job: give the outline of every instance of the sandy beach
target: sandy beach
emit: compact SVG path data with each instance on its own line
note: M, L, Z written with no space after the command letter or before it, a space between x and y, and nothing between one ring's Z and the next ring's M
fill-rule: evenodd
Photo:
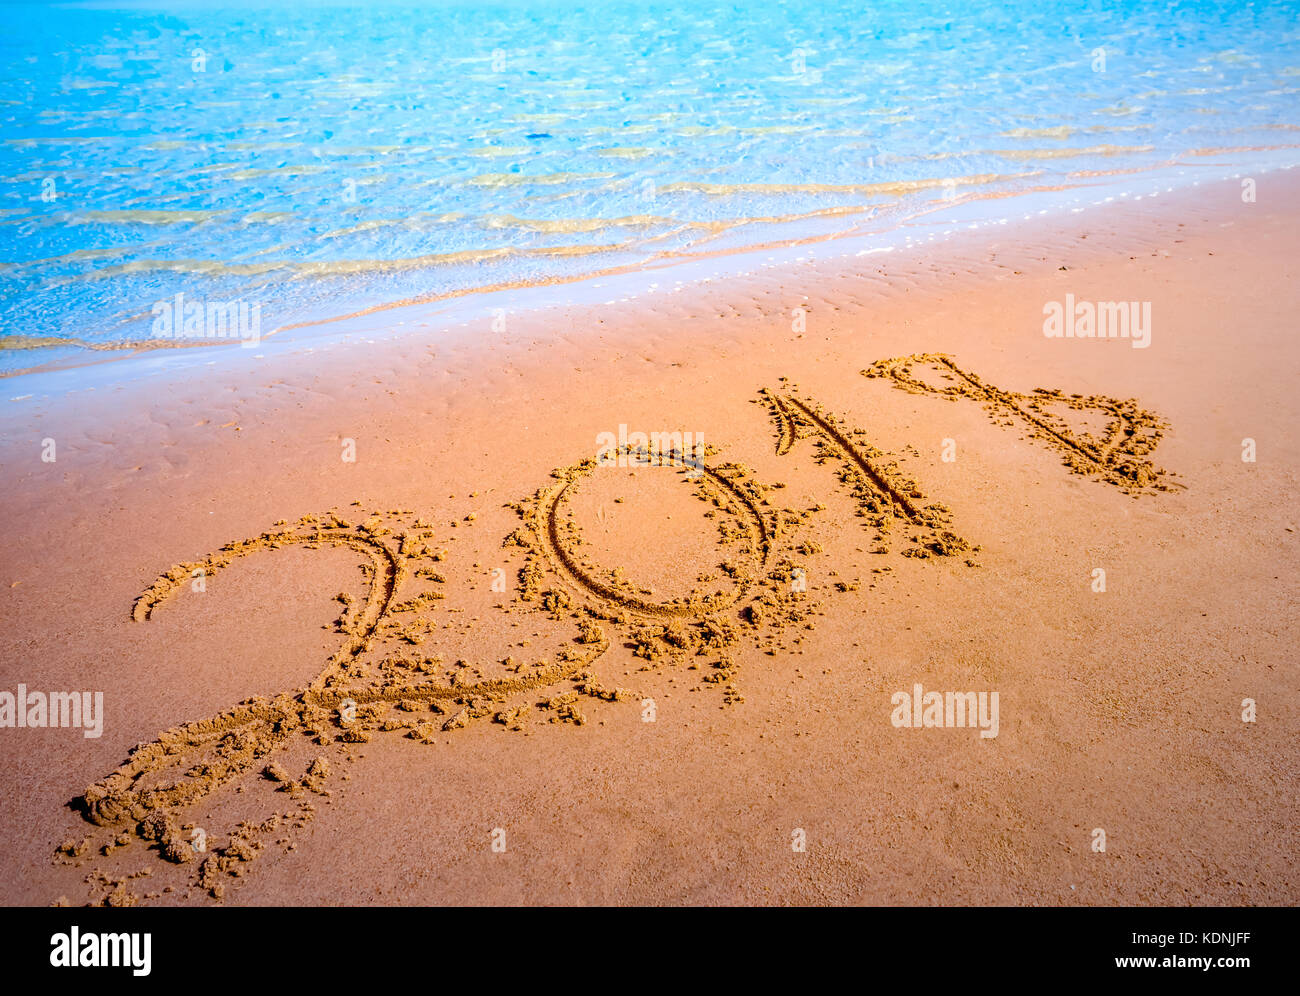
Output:
M102 692L101 729L9 729L0 780L4 904L801 904L1294 905L1300 897L1297 849L1300 711L1295 665L1297 412L1295 316L1300 306L1300 177L1279 170L1261 176L1253 203L1234 179L1092 208L1066 222L1032 219L860 258L811 245L807 259L677 286L672 268L641 276L637 298L482 313L475 334L441 327L436 303L307 330L265 356L231 345L210 368L127 358L113 383L61 394L51 373L8 379L0 421L5 550L0 690ZM1149 303L1148 341L1045 336L1045 308L1070 301ZM948 692L948 722L899 723L897 695ZM952 693L996 693L996 723L952 723ZM653 465L626 448L595 464L604 439L691 449Z

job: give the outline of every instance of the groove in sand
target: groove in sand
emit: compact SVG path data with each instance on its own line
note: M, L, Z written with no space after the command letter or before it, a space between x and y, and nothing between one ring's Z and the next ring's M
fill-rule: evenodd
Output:
M861 430L843 428L837 419L812 400L805 400L790 392L778 393L762 389L759 400L766 405L777 429L776 451L779 456L789 453L800 439L815 435L825 454L842 460L848 473L857 483L853 491L861 514L879 530L883 540L886 519L891 515L904 519L912 527L915 546L905 551L906 555L924 557L962 554L978 550L948 529L951 514L944 506L936 504L920 505L923 496L916 483L903 477L894 466L881 463L878 458L884 456L867 443L855 441L851 436L863 434Z
M1065 395L1059 390L1038 389L1029 394L1004 390L985 383L976 375L959 367L950 355L939 353L923 353L881 360L860 372L868 378L888 377L896 388L910 393L935 395L952 400L965 396L980 401L991 414L1004 413L1023 420L1032 437L1042 439L1061 453L1067 466L1078 473L1095 475L1129 494L1171 490L1170 473L1159 468L1147 458L1169 426L1156 414L1139 407L1135 399L1124 400L1101 395ZM1076 437L1064 424L1057 425L1032 409L1045 404L1064 404L1073 410L1096 410L1110 416L1100 443L1090 443ZM918 379L912 372L913 364L927 364L957 382L953 386L937 387Z
M697 600L655 603L616 589L590 575L560 534L559 512L561 505L596 468L595 462L585 462L570 469L558 484L539 494L534 531L553 570L582 594L641 615L671 618L702 617L722 610L736 603L744 594L743 584L730 596L720 594ZM771 528L766 517L746 494L724 475L698 461L673 453L667 458L676 465L688 466L725 491L746 513L744 525L758 551L759 567L766 565L772 542ZM633 452L632 456L645 458L645 454Z

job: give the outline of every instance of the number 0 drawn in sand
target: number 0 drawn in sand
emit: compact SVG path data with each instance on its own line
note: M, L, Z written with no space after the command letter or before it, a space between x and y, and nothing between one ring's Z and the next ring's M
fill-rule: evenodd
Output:
M176 564L136 599L132 618L146 622L199 572L209 579L241 557L289 547L348 549L359 555L366 587L364 603L340 592L342 644L307 686L271 697L250 699L208 719L180 725L133 749L126 763L86 789L76 806L102 832L60 846L55 861L80 865L93 850L105 856L133 845L182 868L182 887L219 898L261 853L278 846L293 849L293 834L314 816L313 799L329 795L332 763L353 761L351 751L377 734L396 732L423 744L443 743L454 731L486 719L518 731L535 716L557 723L584 724L583 702L640 699L639 693L602 686L593 668L614 644L630 648L645 670L690 662L727 705L744 701L735 684L744 651L759 651L764 662L797 644L820 604L808 595L801 558L818 544L796 541L811 514L773 506L770 491L744 467L675 453L665 458L626 448L618 454L634 466L657 467L693 491L717 526L718 564L684 596L661 602L595 561L571 510L572 499L601 466L592 457L552 473L552 482L513 506L521 521L502 546L523 554L514 593L499 612L538 613L572 634L544 660L451 665L415 650L439 630L432 616L443 602L445 585L435 525L407 510L376 511L355 524L332 512L280 524L254 538L231 543L201 561ZM980 398L996 414L1023 419L1037 436L1063 449L1075 469L1097 473L1126 489L1163 488L1163 474L1141 461L1158 440L1163 423L1129 401L1067 398L1054 391L1027 396L992 389L935 353L876 363L867 375L892 377L903 390ZM899 522L905 535L904 556L969 558L977 549L949 529L952 515L865 437L783 382L780 389L759 394L776 427L778 455L810 439L819 463L831 464L885 553ZM222 789L258 790L274 791L265 820L240 822L220 836L181 816ZM1099 442L1075 437L1042 409L1057 404L1102 409L1114 418ZM122 878L95 869L86 878L92 902L129 905L152 866ZM953 377L949 387L931 387L911 374L920 363ZM296 749L298 775L283 765Z

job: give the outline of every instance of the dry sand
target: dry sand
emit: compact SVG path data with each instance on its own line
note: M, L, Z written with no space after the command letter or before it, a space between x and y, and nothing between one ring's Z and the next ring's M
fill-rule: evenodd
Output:
M670 292L674 270L659 272L660 293L618 303L511 314L505 331L386 328L389 312L327 349L232 355L200 374L149 373L91 392L20 400L23 379L5 382L2 690L103 690L103 737L66 729L0 729L0 902L272 904L532 903L1293 904L1300 898L1296 792L1300 758L1295 642L1297 417L1295 316L1300 308L1300 177L1262 177L1254 204L1232 182L1092 209L1065 226L1032 221L886 254L790 264ZM1043 305L1065 298L1152 302L1152 344L1044 338ZM924 689L999 692L999 732L895 728L891 695ZM701 433L708 449L700 475L668 467L582 465L618 429ZM40 461L45 438L57 440L57 462ZM920 353L908 367L872 364Z

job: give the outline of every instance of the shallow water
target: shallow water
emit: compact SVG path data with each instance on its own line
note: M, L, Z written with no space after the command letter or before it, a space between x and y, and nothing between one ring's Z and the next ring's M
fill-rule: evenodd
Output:
M61 8L24 4L0 8L0 322L6 370L56 353L27 348L59 337L99 344L166 337L163 302L252 304L261 331L417 296L435 296L512 283L528 284L646 262L835 234L903 231L944 202L1137 178L1155 169L1196 179L1249 164L1265 167L1300 163L1300 7L1296 4L968 2L730 4L705 2L481 3L454 0L411 9L395 4L289 6L269 13L248 5L217 12L182 3ZM215 336L201 320L189 334Z

